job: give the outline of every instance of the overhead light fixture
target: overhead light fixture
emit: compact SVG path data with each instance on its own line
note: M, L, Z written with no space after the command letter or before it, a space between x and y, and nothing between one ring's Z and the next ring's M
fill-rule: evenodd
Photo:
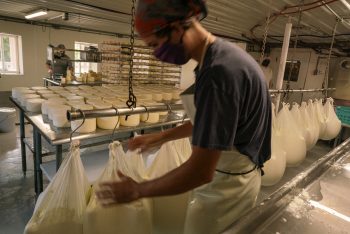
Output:
M341 0L341 1L350 11L350 4L345 0Z
M25 16L26 19L30 19L38 17L45 15L47 15L47 10L40 10L33 12L26 15Z

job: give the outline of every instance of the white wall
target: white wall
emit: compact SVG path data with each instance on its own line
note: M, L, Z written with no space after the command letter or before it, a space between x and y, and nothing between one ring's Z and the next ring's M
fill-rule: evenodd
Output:
M0 91L9 91L12 87L21 86L37 86L43 84L42 78L47 74L45 63L46 61L46 47L50 43L56 46L59 44L64 44L68 48L74 48L74 42L79 41L93 43L100 43L105 40L116 39L115 37L94 34L52 29L53 28L47 28L25 24L0 21L0 32L19 35L22 35L23 51L23 55L24 75L2 75L0 79Z
M297 49L293 56L293 49L289 49L288 56L288 60L290 60L294 57L295 60L301 61L301 66L299 74L298 82L290 82L290 89L297 89L304 88L305 83L305 89L321 88L323 83L325 68L326 70L326 60L320 60L318 68L320 70L320 74L314 76L314 72L316 68L317 59L319 56L324 57L324 55L319 55L311 49ZM273 49L270 54L271 62L271 67L273 71L273 77L272 81L274 85L273 88L275 88L278 70L280 56L281 54L281 49ZM310 98L318 98L322 97L322 93L304 93L303 100L307 100ZM300 93L296 94L291 94L288 100L284 100L290 102L300 102L301 98L301 94ZM283 88L286 88L287 81L283 81Z

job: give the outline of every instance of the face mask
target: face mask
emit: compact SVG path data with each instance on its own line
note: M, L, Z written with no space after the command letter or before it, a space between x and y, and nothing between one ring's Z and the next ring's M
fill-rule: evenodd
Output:
M186 64L190 59L190 57L186 52L183 43L177 44L172 44L169 42L165 42L162 46L157 49L153 53L155 57L164 62L180 65Z

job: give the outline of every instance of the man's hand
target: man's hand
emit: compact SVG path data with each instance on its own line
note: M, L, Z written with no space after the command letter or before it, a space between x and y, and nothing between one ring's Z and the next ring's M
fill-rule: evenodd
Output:
M121 180L120 181L110 182L105 182L100 184L100 189L96 192L98 199L102 205L103 206L110 206L119 203L127 203L131 202L140 198L140 195L138 187L138 183L136 182L132 179L131 178L124 175L119 171L118 172L118 176L119 176Z
M128 143L128 149L131 150L141 149L141 152L143 152L155 147L161 146L164 142L163 139L164 139L161 135L161 133L155 133L151 134L148 134L140 136L138 136L129 140Z

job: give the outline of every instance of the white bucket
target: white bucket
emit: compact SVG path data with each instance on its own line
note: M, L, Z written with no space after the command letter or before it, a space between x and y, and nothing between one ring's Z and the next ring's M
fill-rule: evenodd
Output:
M5 133L13 131L15 127L16 111L14 108L2 107L0 107L0 133Z

